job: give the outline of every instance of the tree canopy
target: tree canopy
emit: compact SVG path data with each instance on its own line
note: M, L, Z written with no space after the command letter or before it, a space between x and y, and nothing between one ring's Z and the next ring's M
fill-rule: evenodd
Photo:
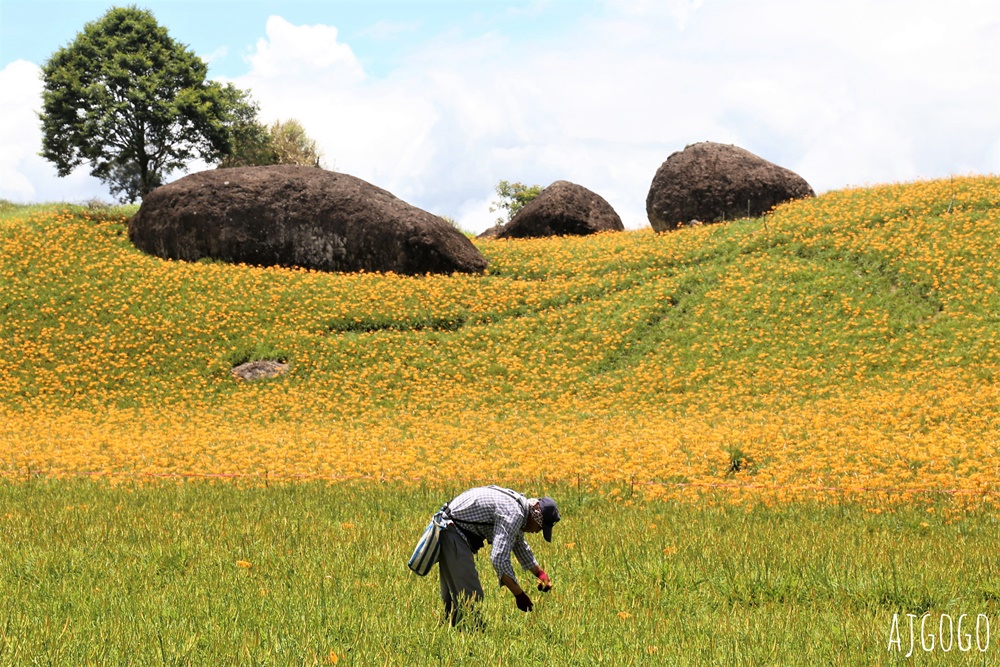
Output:
M277 163L321 167L322 153L317 149L316 141L308 137L302 124L294 119L282 122L276 122L270 126L269 130L277 157Z
M216 163L231 151L233 126L243 117L257 113L246 94L232 86L206 81L207 65L190 50L172 39L150 12L133 6L112 8L99 20L86 24L71 44L56 51L43 66L42 156L56 164L59 176L66 176L83 163L90 163L91 174L109 184L111 191L125 201L135 201L163 182L166 175L197 158Z
M307 166L322 167L322 154L317 147L316 141L308 137L302 124L298 120L277 121L269 126L258 123L255 114L242 119L233 126L231 151L219 166L224 167L253 166L279 164L291 164Z
M267 127L258 121L259 106L252 99L248 92L230 87L223 92L231 97L229 116L227 124L229 129L229 144L227 152L218 166L221 168L232 167L276 164L276 158L272 139Z
M519 182L512 183L501 179L495 189L499 199L494 201L489 208L490 212L506 211L506 219L498 217L494 223L498 226L503 225L511 219L527 204L538 196L543 188L537 184L529 186Z

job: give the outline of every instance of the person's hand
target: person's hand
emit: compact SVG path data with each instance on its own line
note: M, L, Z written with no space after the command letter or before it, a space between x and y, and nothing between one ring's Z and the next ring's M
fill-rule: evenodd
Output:
M529 612L533 610L533 605L531 600L527 594L522 591L521 593L515 596L517 606L521 611L525 612Z
M548 576L544 570L540 570L538 576L540 582L537 587L539 591L544 592L549 592L552 588L551 581Z

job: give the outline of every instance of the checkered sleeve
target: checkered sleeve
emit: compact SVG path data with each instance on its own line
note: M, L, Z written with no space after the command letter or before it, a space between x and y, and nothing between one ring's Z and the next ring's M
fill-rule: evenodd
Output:
M511 556L512 550L518 541L524 541L520 534L520 523L509 516L498 515L494 530L494 534L491 555L491 561L501 584L503 575L508 575L512 580L517 581L511 562Z
M530 547L524 537L523 533L519 533L518 538L514 543L513 552L523 569L528 570L537 565L539 565Z
M491 555L491 561L502 586L502 575L507 574L516 584L517 580L511 563L511 553L513 553L523 568L528 569L538 564L523 535L525 520L520 503L504 504L505 511L497 512L497 520L494 527L494 534Z

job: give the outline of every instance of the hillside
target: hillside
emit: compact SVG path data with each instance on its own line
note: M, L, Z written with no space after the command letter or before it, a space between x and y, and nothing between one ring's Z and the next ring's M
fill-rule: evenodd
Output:
M0 466L12 478L35 472L119 476L228 474L256 478L366 478L410 480L546 478L591 483L635 481L651 496L685 496L713 484L738 485L763 497L796 497L829 489L949 490L971 501L993 498L1000 426L1000 304L997 250L1000 233L1000 179L958 178L835 192L781 207L767 217L656 235L647 230L580 238L476 242L490 263L486 276L328 275L295 270L161 261L129 246L122 213L64 206L8 208L0 216ZM251 383L234 380L232 365L253 358L282 358L292 365L287 376Z

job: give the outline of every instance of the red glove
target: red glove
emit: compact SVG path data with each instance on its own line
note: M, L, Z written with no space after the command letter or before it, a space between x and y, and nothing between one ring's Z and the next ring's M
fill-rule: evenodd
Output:
M523 592L515 596L517 606L520 610L524 612L528 612L532 611L533 607L532 602L527 594Z
M552 589L552 585L550 580L548 576L544 570L540 570L537 576L541 582L537 587L539 591L543 592L547 592Z

